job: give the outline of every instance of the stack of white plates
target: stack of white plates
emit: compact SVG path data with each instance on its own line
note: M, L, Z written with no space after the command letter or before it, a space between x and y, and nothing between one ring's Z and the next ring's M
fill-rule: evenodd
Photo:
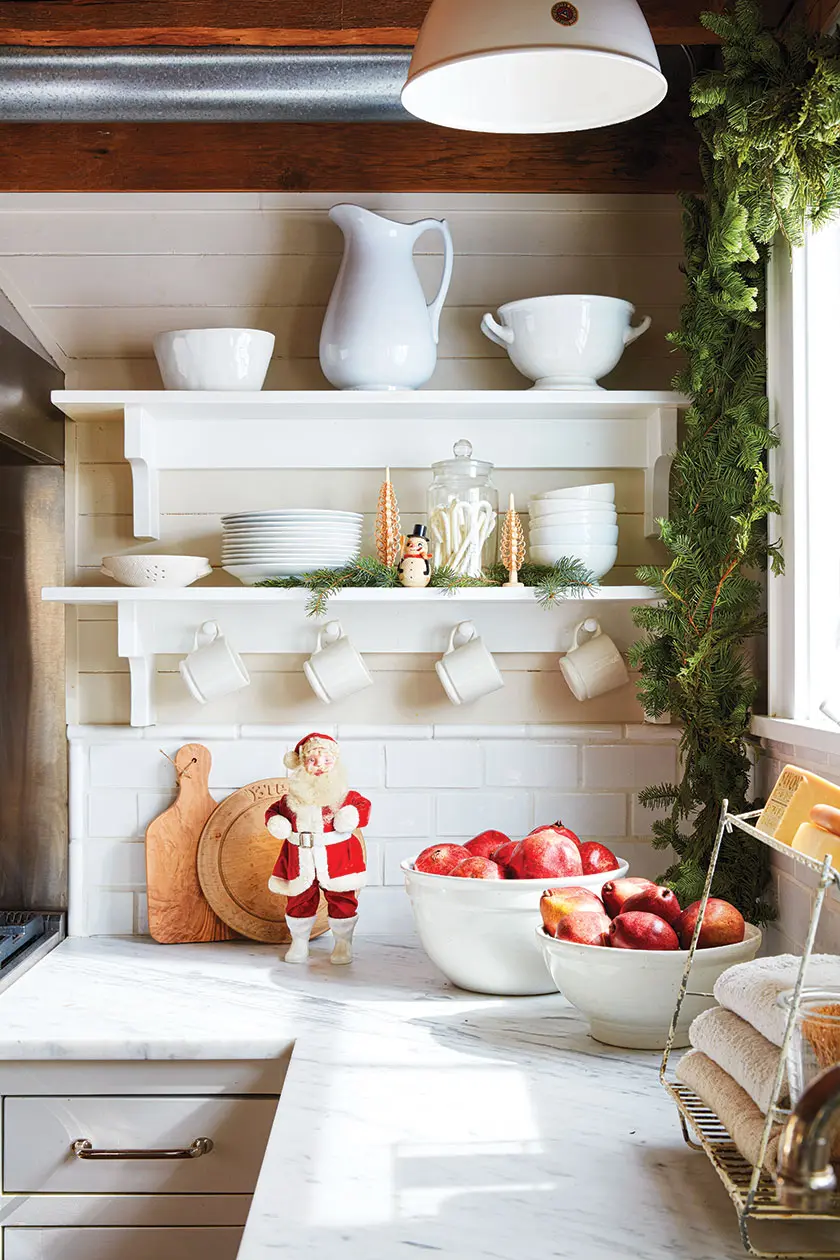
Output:
M553 490L531 498L529 506L529 557L536 564L552 565L563 558L578 559L598 580L612 568L617 558L618 527L615 506L615 486L611 482Z
M363 517L357 513L327 510L290 509L284 510L231 514L223 518L222 566L247 586L268 578L295 576L317 570L342 567L360 554Z

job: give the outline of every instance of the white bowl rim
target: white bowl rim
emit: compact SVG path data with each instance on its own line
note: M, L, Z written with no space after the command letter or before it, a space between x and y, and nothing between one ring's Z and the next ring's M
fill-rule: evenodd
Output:
M619 859L619 866L610 871L593 873L589 875L542 877L535 879L504 879L498 880L458 879L456 887L471 885L496 888L501 886L509 889L522 888L526 889L539 887L543 889L574 886L576 881L583 879L594 879L604 875L604 883L611 879L624 878L629 868L629 863L623 859ZM405 859L400 865L403 871L420 881L452 881L452 876L417 871L414 866L414 859Z
M210 565L210 560L206 557L188 555L170 554L126 553L102 556L102 565L129 561L152 562L158 563L163 562L170 563L191 561L194 565L206 567Z
M564 497L573 499L581 496L572 492L583 490L591 491L608 489L615 493L615 483L588 483L583 485L567 487L559 487L553 490L543 492L531 496L532 499L544 501ZM604 503L608 500L598 500Z
M640 955L649 960L655 958L678 958L684 961L688 956L689 950L653 950L615 949L609 947L562 940L547 935L543 923L534 928L539 941L546 949L557 950L570 946L600 951L606 948L610 949L610 958L621 955L636 956ZM695 952L695 959L706 959L714 961L724 955L725 951L729 951L744 945L748 940L758 938L759 945L763 935L761 929L751 923L746 923L745 935L742 941L721 946L699 949Z
M552 302L562 299L572 302L591 301L619 304L626 308L632 316L635 311L635 306L627 300L603 294L552 294L517 300L501 305L497 308L499 315L525 307Z
M213 333L241 334L245 333L275 339L275 334L265 330L248 327L232 326L226 326L220 327L212 326L201 328L188 328L157 332L153 338L153 344L166 339L178 336Z

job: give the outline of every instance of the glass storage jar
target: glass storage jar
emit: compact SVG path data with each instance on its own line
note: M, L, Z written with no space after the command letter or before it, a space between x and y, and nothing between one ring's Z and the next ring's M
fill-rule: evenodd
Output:
M840 1062L840 990L834 989L823 990L805 987L802 991L793 1034L787 1056L787 1070L791 1101L794 1105L812 1082L822 1071ZM779 998L779 1003L788 1013L792 1000L792 993L783 993Z
M453 457L432 464L434 479L429 489L427 502L429 532L433 546L433 560L435 568L447 567L459 575L480 577L484 568L495 562L497 545L496 532L498 509L498 495L491 479L493 464L472 458L472 443L462 438L453 447Z

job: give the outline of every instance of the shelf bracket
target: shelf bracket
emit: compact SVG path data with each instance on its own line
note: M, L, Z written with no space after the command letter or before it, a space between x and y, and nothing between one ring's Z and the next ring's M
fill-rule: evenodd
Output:
M149 412L140 406L126 405L124 409L124 456L131 466L133 486L133 514L134 536L141 538L156 539L160 537L159 485L155 423Z
M650 412L647 422L647 458L645 474L645 537L658 537L659 531L657 520L668 517L671 467L677 443L677 425L678 411L676 407L659 407Z
M131 704L130 723L132 727L147 727L156 724L156 717L153 693L154 679L154 656L145 648L141 620L141 610L137 603L122 601L117 605L118 623L117 627L118 655L128 660L130 675L130 696Z

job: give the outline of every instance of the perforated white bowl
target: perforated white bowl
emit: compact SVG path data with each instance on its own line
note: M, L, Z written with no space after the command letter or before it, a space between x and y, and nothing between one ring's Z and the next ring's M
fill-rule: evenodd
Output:
M117 555L103 557L101 572L124 585L134 587L149 587L182 588L213 572L207 557L171 555Z

